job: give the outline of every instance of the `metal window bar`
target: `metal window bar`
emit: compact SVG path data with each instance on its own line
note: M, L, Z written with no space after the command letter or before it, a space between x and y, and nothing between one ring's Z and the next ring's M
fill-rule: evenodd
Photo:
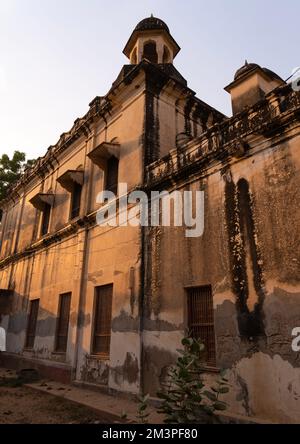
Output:
M202 287L197 287L188 289L188 327L191 333L192 337L202 340L205 346L204 356L207 365L212 367L216 366L216 351L215 340L214 319L213 300L211 286L204 286Z
M104 357L109 357L110 352L111 332L112 308L112 303L113 285L107 285L107 286L96 287L95 302L94 332L93 337L93 345L92 350L94 354L100 355Z

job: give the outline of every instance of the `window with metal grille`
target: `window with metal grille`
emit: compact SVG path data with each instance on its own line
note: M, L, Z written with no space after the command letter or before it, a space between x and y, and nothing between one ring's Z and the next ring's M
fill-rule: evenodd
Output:
M30 349L34 347L34 343L35 339L37 322L38 317L39 305L39 299L34 300L30 301L30 307L28 321L26 338L25 347Z
M42 217L41 232L41 236L43 236L47 234L49 230L49 226L51 210L51 206L49 204L45 204L44 208L42 212Z
M79 184L75 182L74 181L73 188L71 195L71 205L70 218L73 219L79 216L80 212L81 198L82 190L82 186Z
M105 285L107 286L96 287L95 292L95 300L94 329L93 336L92 353L108 358L110 353L111 328L112 310L112 303L113 285Z
M57 322L56 337L56 344L55 351L65 353L67 349L68 334L69 326L70 311L71 299L71 293L61 294L59 300L59 306Z
M193 338L199 339L204 343L205 347L204 357L208 366L216 366L216 360L215 336L214 325L214 316L212 290L210 286L203 286L199 287L191 288L187 290L188 306L188 329Z
M107 162L106 181L106 190L113 192L116 196L118 192L118 181L119 165L119 161L115 156L111 156L108 160Z

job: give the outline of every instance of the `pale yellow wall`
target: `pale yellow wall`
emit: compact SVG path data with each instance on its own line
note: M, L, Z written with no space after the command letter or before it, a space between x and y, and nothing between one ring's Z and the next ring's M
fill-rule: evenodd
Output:
M81 373L86 357L90 354L91 344L94 295L95 287L109 283L114 284L113 307L113 320L123 313L137 317L140 280L140 268L141 248L139 228L123 228L105 229L95 226L86 234L85 229L79 229L77 233L47 248L42 248L33 255L19 261L13 266L8 266L0 270L0 280L1 288L13 288L15 292L13 307L9 322L7 317L1 321L8 328L7 343L7 352L22 354L26 357L46 360L74 367L78 365L78 378L84 378ZM118 101L105 122L101 119L95 121L88 139L82 137L58 157L53 169L43 181L37 180L27 186L25 193L25 202L18 245L19 252L40 240L40 216L35 226L34 222L39 213L28 201L37 193L53 190L55 197L50 223L50 234L69 225L70 194L57 182L57 178L69 170L76 169L81 166L86 171L82 195L81 216L96 209L96 196L103 188L103 175L98 166L92 164L86 154L103 142L117 141L120 145L119 181L128 183L129 190L141 184L143 175L142 162L142 137L144 129L144 96L142 87L143 75L140 75L124 93L119 94ZM113 332L111 360L106 363L110 368L109 382L112 387L132 391L138 391L139 382L124 378L116 380L113 369L123 364L129 352L132 359L139 363L140 355L138 333L136 329L125 334L128 341L128 347L121 347L117 329ZM65 357L54 352L59 295L67 292L72 292L68 349ZM40 299L40 307L35 342L33 350L24 350L29 300ZM12 254L16 233L15 226L20 222L21 201L14 207L9 209L7 226L4 231L5 239L2 250L2 257ZM82 311L84 319L84 326L77 332L78 309ZM134 288L129 289L129 276L134 276ZM80 306L80 295L84 297L82 306ZM76 355L76 343L80 354ZM97 359L97 365L101 367L102 363ZM35 229L38 235L33 239ZM86 371L94 371L88 367Z
M87 272L84 283L84 304L83 309L86 317L84 326L80 333L80 348L77 372L77 379L82 379L82 375L87 371L86 360L91 354L91 344L95 287L109 284L113 284L113 302L112 315L113 327L111 342L111 351L110 360L101 364L110 366L109 379L109 385L114 388L130 391L138 391L139 381L129 383L124 377L117 383L116 376L117 367L124 366L127 353L131 353L133 358L139 362L139 346L140 341L138 332L127 327L124 332L118 324L117 318L124 315L135 320L138 315L138 309L140 278L140 256L141 252L140 235L140 228L130 227L107 228L95 227L90 231L87 264ZM132 267L134 288L130 289L131 281L129 272Z

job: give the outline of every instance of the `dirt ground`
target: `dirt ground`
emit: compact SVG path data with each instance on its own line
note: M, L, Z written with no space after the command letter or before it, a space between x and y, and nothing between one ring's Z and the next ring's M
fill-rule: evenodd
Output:
M7 375L1 375L0 382L0 424L99 424L108 422L103 418L99 417L97 413L85 407L60 398L54 397L49 394L36 391L19 383L14 376L7 372ZM49 385L49 393L51 390L51 385Z

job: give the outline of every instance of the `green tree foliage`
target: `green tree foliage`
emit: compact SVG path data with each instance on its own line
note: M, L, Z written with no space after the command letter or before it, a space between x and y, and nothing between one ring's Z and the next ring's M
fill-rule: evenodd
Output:
M18 180L26 168L32 166L35 160L27 160L26 162L26 157L25 153L19 151L15 151L11 159L8 154L3 154L0 158L0 201L6 197L9 187L17 180Z
M220 400L220 395L227 393L229 390L229 385L227 380L221 371L215 384L211 386L207 386L203 378L204 369L203 368L204 363L202 358L205 347L201 341L188 337L183 339L182 344L185 350L178 350L181 356L178 359L177 363L169 370L166 382L158 395L163 401L159 413L165 414L165 423L180 423L184 424L217 422L217 412L226 410L227 405L224 401Z

